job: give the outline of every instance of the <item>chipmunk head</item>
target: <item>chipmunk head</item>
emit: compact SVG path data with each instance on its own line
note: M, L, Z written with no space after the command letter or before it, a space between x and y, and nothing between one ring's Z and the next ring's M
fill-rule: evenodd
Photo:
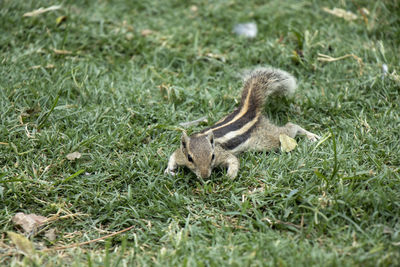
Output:
M214 145L214 137L212 131L207 132L209 133L201 134L196 134L189 137L184 131L181 139L181 147L182 151L186 158L187 162L187 166L199 177L203 178L207 178L211 175L211 171L214 165L215 160Z

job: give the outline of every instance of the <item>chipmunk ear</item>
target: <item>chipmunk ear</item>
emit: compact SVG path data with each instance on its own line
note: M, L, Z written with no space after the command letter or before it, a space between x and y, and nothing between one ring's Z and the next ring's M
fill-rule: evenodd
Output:
M187 148L188 144L189 138L186 133L185 131L182 132L181 141L181 148L183 152L185 152Z

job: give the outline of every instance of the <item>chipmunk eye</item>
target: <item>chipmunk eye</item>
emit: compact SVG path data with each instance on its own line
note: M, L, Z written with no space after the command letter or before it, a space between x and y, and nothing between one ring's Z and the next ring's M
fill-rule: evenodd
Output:
M187 158L189 162L193 163L193 158L188 154Z

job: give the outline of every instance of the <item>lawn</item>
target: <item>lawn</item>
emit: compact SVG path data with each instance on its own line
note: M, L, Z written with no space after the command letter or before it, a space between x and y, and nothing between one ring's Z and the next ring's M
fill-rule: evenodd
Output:
M232 0L166 1L27 1L1 0L0 8L0 265L25 266L301 266L400 266L400 51L400 2L396 0L374 1L236 1ZM299 87L293 98L268 101L264 111L277 125L290 121L322 136L321 142L312 143L301 137L297 138L298 146L291 152L251 152L240 154L241 167L237 179L230 180L223 169L214 171L210 179L203 182L187 169L181 168L175 177L163 173L170 154L179 146L182 124L206 116L208 121L186 128L189 134L211 125L237 106L240 96L242 72L257 66L272 66L286 70L297 78ZM43 224L27 232L12 220L18 212L48 217ZM236 23L255 22L259 33L252 39L236 35L232 30ZM33 17L27 12L57 6ZM350 12L341 17L336 7Z

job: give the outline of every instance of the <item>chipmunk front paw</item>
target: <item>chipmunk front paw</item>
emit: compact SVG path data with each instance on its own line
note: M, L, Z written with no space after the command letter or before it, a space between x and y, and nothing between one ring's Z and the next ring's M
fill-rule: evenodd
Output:
M167 168L166 168L164 172L164 174L169 174L173 176L177 175L176 174L175 170L174 170Z

